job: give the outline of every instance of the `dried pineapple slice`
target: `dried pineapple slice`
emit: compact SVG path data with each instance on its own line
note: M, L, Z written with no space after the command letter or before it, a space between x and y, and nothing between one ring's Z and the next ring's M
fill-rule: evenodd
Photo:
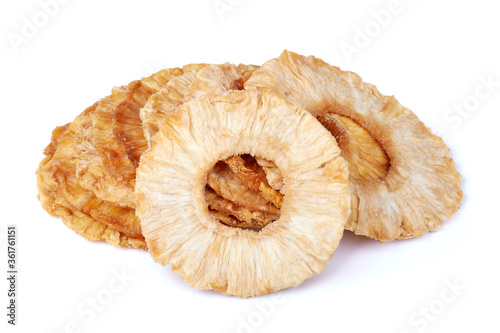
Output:
M247 207L235 204L235 203L220 196L208 186L205 190L205 200L211 209L226 216L233 216L237 219L232 218L230 225L234 226L245 227L261 228L279 218L279 212L275 213L270 213L257 210L252 210ZM221 221L227 223L226 218Z
M123 208L114 206L97 198L90 192L80 187L76 180L74 166L68 161L74 147L73 137L75 129L79 126L85 117L94 110L97 105L94 105L83 112L73 123L58 127L53 132L51 142L44 151L46 157L42 161L37 171L37 185L39 193L38 197L44 209L52 216L60 216L65 224L71 229L91 241L103 240L110 244L123 247L146 249L146 244L140 230L140 225L137 219Z
M188 97L195 97L204 93L205 92L222 93L231 90L243 90L244 86L244 83L258 67L254 65L247 65L241 64L237 66L229 63L226 63L221 65L210 65L198 71L195 78L189 86L185 94Z
M241 64L237 66L227 63L220 65L214 65L202 64L188 65L183 67L184 74L169 81L161 91L151 97L146 105L141 109L140 114L144 131L144 135L148 142L158 130L158 127L165 117L175 112L178 107L187 100L205 92L221 93L231 90L241 90L244 83L258 66Z
M264 171L253 157L249 155L245 155L241 156L235 156L230 158L225 161L233 173L240 179L245 182L250 189L261 194L265 199L274 204L274 207L281 208L283 200L283 195L277 190L276 190L269 185L266 172Z
M142 122L143 132L148 143L158 130L159 123L167 116L176 111L176 110L184 101L188 89L195 79L198 72L209 65L207 64L191 64L183 67L183 74L170 80L160 91L150 97L147 103L140 109L140 118Z
M237 204L248 208L254 211L260 211L279 215L279 209L263 197L260 193L255 191L248 187L247 183L243 181L233 173L227 164L223 162L218 162L209 172L207 178L207 183L218 195L231 201Z
M135 203L133 195L135 179L135 168L124 149L117 141L113 131L114 111L126 97L126 88L113 88L111 95L101 100L96 108L89 115L76 130L74 139L76 143L76 150L71 158L76 168L76 174L79 184L84 188L95 193L101 199L126 207L134 207Z
M135 168L138 166L141 154L147 149L147 141L144 134L140 117L140 110L146 103L149 97L160 90L168 81L175 77L183 74L183 70L179 68L173 68L164 70L138 81L131 82L127 87L125 100L119 104L115 111L114 118L113 131L119 144L123 147L125 151Z
M73 160L76 166L79 183L84 187L94 192L103 199L125 207L135 207L135 202L133 194L135 182L135 171L141 155L147 146L147 142L144 137L139 112L150 96L159 91L167 82L183 73L183 69L174 68L161 71L139 81L133 81L125 88L114 88L111 96L102 100L97 108L91 115L87 123L80 127L76 135L78 148ZM193 64L184 67L190 69L207 66L205 64Z
M408 109L404 107L393 97L384 96L372 85L363 82L359 76L351 72L344 72L314 57L305 57L285 50L280 57L269 61L255 71L246 83L245 88L273 92L307 110L324 124L338 140L343 151L342 155L349 164L352 202L352 213L347 228L357 234L374 238L382 242L401 238L416 237L438 229L444 221L449 219L459 207L462 199L460 174L456 171L447 146L436 136Z
M259 176L258 169L253 173L245 167L239 157L234 157L225 161L231 168L221 162L209 173L208 184L215 192L206 193L206 198L211 208L224 216L222 222L230 220L232 225L237 225L254 228L261 228L279 217L279 208L284 197L268 185L262 178L260 184L252 183L251 179ZM158 130L159 123L176 111L181 104L188 100L206 92L212 92L221 93L229 90L242 89L245 81L258 66L241 64L237 66L226 63L221 65L203 65L189 67L194 69L169 81L161 91L150 97L147 104L141 111L141 117L143 121L145 136L150 139ZM230 209L237 209L231 213ZM246 175L242 172L246 170Z
M173 270L193 287L201 289L212 289L230 295L245 297L262 294L297 285L324 268L342 236L345 223L349 214L349 190L347 166L334 139L324 127L305 111L271 94L252 91L231 91L221 95L208 93L184 103L177 112L162 123L148 150L143 155L137 173L136 193L138 205L136 209L151 256L162 265L171 264ZM257 232L228 226L217 221L211 214L204 199L207 174L218 161L247 153L274 162L284 176L286 187L280 218Z
M336 138L341 149L343 158L350 164L350 177L358 179L370 179L383 181L387 175L390 165L390 160L385 151L377 141L370 135L368 131L352 119L348 117L333 113L327 113L316 116L317 118Z
M265 172L268 183L275 191L280 191L280 193L284 191L283 177L281 173L274 163L261 158L256 158L257 163L263 170Z
M96 193L98 197L123 206L133 208L135 204L133 193L133 189L135 181L135 168L147 144L143 134L140 118L140 111L150 96L156 93L168 82L169 94L167 100L173 111L183 102L185 96L189 97L203 90L223 91L229 89L231 82L245 74L247 78L256 66L241 65L237 67L233 65L227 64L213 67L203 75L197 76L198 71L209 66L205 64L192 64L183 67L183 69L176 68L161 71L147 78L130 83L125 89L115 88L112 95L102 100L98 106L78 129L77 134L77 152L71 157L76 166L78 181L83 187ZM259 214L269 219L277 214ZM186 70L187 74L177 78Z

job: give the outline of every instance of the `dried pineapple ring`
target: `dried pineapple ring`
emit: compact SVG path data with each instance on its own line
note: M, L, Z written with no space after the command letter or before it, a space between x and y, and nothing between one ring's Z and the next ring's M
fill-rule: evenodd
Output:
M115 206L99 199L91 192L80 187L76 180L74 167L70 162L69 158L74 148L73 138L75 129L81 124L83 120L98 104L94 105L86 110L70 124L56 128L53 132L51 143L47 147L44 152L47 157L43 159L36 173L37 177L38 196L43 208L52 216L60 216L67 227L75 231L85 238L92 241L103 240L110 244L119 246L146 249L146 244L140 230L140 226L133 213L124 208Z
M201 289L212 289L230 295L248 297L295 286L324 268L342 237L344 226L349 214L349 191L347 166L334 139L325 128L308 113L271 94L252 91L232 91L221 95L207 93L182 105L177 113L162 123L149 149L142 157L137 173L136 193L138 205L136 209L150 253L155 261L163 265L171 264L173 270L193 287ZM218 222L210 213L204 195L207 174L218 161L242 154L258 156L275 163L285 177L286 189L280 218L257 232L228 226Z
M221 162L210 174L208 184L215 192L210 192L211 188L207 188L206 198L210 208L218 212L217 216L224 216L223 221L231 221L231 225L248 227L261 228L275 220L279 217L278 208L282 200L281 194L262 182L261 181L257 189L252 178L258 177L258 173L245 169L245 165L237 157L225 161L231 170ZM222 93L226 91L242 89L245 81L258 66L241 64L237 66L226 63L221 65L206 65L188 66L191 70L169 81L161 91L151 97L141 111L145 136L150 139L158 130L159 124L169 115L173 114L182 103L205 92ZM274 204L278 204L275 208Z
M383 242L401 238L416 237L438 229L442 222L450 218L459 207L462 199L460 174L456 171L447 146L436 136L408 109L404 107L393 97L384 96L372 85L363 82L359 76L351 72L344 72L314 57L305 57L285 50L280 57L266 62L246 83L244 87L273 92L308 111L329 127L328 122L335 129L330 131L339 139L339 145L345 150L342 154L349 164L350 173L352 213L347 228L357 234L371 237ZM388 164L380 149L375 148L379 144L390 159ZM351 143L344 145L343 138Z

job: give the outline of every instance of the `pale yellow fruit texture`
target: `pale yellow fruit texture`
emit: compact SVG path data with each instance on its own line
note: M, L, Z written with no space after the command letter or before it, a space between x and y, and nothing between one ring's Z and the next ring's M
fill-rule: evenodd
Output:
M323 269L340 241L349 212L348 168L333 137L318 121L308 113L271 94L252 91L233 91L220 95L204 94L183 104L175 114L162 123L148 150L144 154L137 172L136 193L138 206L136 210L153 259L163 265L171 264L173 270L193 287L201 289L212 289L230 295L248 297L295 286ZM241 154L249 154L274 162L284 177L286 188L280 218L258 232L231 227L218 222L209 212L204 196L207 174L218 161Z
M393 96L383 96L373 85L364 83L356 73L342 71L314 57L306 57L285 50L280 57L268 61L255 71L245 84L245 88L272 92L305 109L321 121L330 116L327 122L335 122L333 134L340 138L339 144L345 151L341 154L349 162L352 212L347 228L359 235L371 237L383 242L401 238L416 237L437 229L456 212L462 202L461 176L455 169L448 147L421 122L413 112L403 106ZM377 146L384 150L389 160L388 171L385 154ZM349 142L342 142L345 137Z
M170 80L159 92L152 96L140 112L145 138L149 141L158 130L159 125L165 117L173 113L184 102L189 99L205 92L220 93L231 90L235 88L232 84L235 80L241 80L241 90L245 81L258 66L241 64L237 66L227 63L220 65L198 64L191 64L183 67L183 74Z

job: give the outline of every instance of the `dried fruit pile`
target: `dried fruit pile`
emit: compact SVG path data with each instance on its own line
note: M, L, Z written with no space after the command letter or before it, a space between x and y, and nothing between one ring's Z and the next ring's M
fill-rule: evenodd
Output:
M60 216L66 225L89 240L103 240L113 245L146 249L158 263L167 264L193 287L214 290L244 298L294 286L323 269L341 239L344 228L382 242L419 236L437 229L456 212L462 200L461 178L449 156L449 148L409 110L392 97L384 96L372 85L365 83L354 73L342 71L318 59L284 51L282 55L259 66L191 64L184 67L164 70L144 79L113 89L111 94L88 108L71 123L55 129L37 173L39 196L43 208L53 216Z

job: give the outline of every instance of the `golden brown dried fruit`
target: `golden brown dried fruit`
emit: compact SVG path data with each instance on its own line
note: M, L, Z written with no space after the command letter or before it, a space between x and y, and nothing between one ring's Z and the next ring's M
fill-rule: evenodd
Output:
M283 196L281 193L270 186L267 179L267 174L253 157L249 155L245 155L241 156L233 156L225 161L233 173L241 180L246 183L249 188L254 191L261 194L262 196L276 207L281 208L283 200Z
M76 166L78 181L82 186L94 192L103 199L125 207L136 207L133 193L135 182L135 171L141 155L147 146L147 142L144 137L140 115L140 111L150 96L157 92L170 80L182 74L184 69L174 68L163 70L139 81L133 81L125 88L114 88L112 95L100 102L99 106L91 115L87 122L81 126L76 134L77 146L77 152L72 158ZM192 64L184 67L190 69L203 68L206 64Z
M58 199L73 202L70 208L71 214L65 214L67 220L71 218L75 223L96 225L96 229L102 229L99 223L105 223L115 236L110 242L117 245L116 239L120 239L122 245L146 248L134 210L129 207L134 207L133 187L135 183L135 159L141 156L136 154L141 148L140 138L131 131L137 123L130 121L121 123L128 131L122 139L136 138L140 140L128 141L122 140L114 134L113 126L117 110L122 120L134 119L133 112L139 113L138 106L147 100L148 95L158 91L162 85L172 77L182 73L182 69L170 69L161 71L147 78L133 82L126 88L115 88L112 95L103 99L75 120L72 125L73 131L68 137L68 147L57 156L58 165L64 167L54 168L52 160L46 169L55 168L53 174L58 180ZM89 235L80 230L79 233L92 240L99 239L98 236ZM79 176L78 183L74 182L75 173ZM103 201L102 198L110 199L112 202ZM124 205L122 209L114 204ZM80 185L86 186L86 190L82 189ZM76 167L69 165L70 160ZM44 177L49 181L50 177ZM44 187L43 183L38 187Z
M207 183L218 195L231 201L237 204L248 208L253 211L260 211L270 213L279 216L279 209L267 200L257 191L255 191L248 187L247 183L243 181L233 173L227 164L223 162L218 162L209 172L207 176Z
M137 173L136 193L138 205L136 212L140 219L149 250L154 260L163 265L170 263L174 271L195 288L216 290L231 295L244 297L262 294L297 285L325 267L341 237L349 212L348 170L334 139L324 127L305 111L292 105L273 95L251 91L233 91L220 95L207 93L185 103L179 108L177 113L162 123L148 150L143 155ZM274 162L284 176L286 189L280 218L257 232L230 227L218 222L210 213L204 199L207 174L218 161L247 153Z
M138 81L131 82L127 87L126 96L123 102L116 108L113 127L113 131L119 144L125 149L125 152L136 168L138 165L140 157L147 147L147 141L144 135L144 131L142 121L140 117L140 109L143 108L149 98L156 93L171 80L176 77L181 75L185 72L197 71L209 65L207 64L190 64L180 68L176 68L166 69Z
M273 221L279 218L279 213L271 213L258 210L252 210L245 206L236 204L233 202L219 195L210 188L208 186L205 190L205 200L212 211L222 214L226 217L230 217L231 221L227 222L227 218L223 218L222 222L233 226L244 227L262 228ZM219 215L213 214L216 219L217 219Z
M360 179L384 180L390 167L390 160L385 151L377 141L370 135L368 131L352 119L348 117L333 113L325 113L317 116L317 118L334 136L337 140L342 152L341 155L350 164L350 177Z
M140 225L134 214L133 210L115 206L95 197L93 193L80 187L76 180L74 166L69 160L74 151L74 132L97 107L97 103L91 107L87 109L70 124L56 128L53 132L51 143L47 147L44 152L46 156L42 161L37 172L37 184L39 192L38 196L44 209L52 216L60 216L65 224L71 229L91 241L102 240L116 246L146 249L146 244L140 230Z
M182 75L183 70L179 68L174 68L161 71L141 80L131 82L127 87L125 100L119 104L115 111L113 131L119 144L124 148L125 152L135 167L137 167L142 154L147 148L147 141L144 135L142 124L140 117L140 110L146 103L150 96L159 91L168 81L177 76Z
M168 82L168 98L163 99L162 103L172 106L172 113L183 102L185 95L189 97L196 94L202 90L210 90L223 91L229 89L231 81L244 75L248 76L255 67L242 65L238 66L227 64L218 66L214 65L206 72L201 73L197 76L198 71L208 66L207 64L191 64L180 69L176 68L161 71L147 78L130 83L126 88L115 88L112 95L102 100L97 107L85 119L76 131L77 151L71 157L73 162L76 166L76 172L80 185L95 193L98 197L123 206L133 208L135 204L133 192L135 181L135 169L143 152L147 145L140 119L140 110L151 96L156 93ZM268 219L277 215L253 213L258 216L264 216ZM185 69L187 74L177 78Z
M114 88L111 95L101 100L96 108L89 115L76 130L74 139L76 144L76 150L71 158L76 168L76 174L79 184L88 190L93 192L100 198L124 207L136 207L133 194L135 181L135 168L124 149L117 141L113 131L114 110L126 97L126 88Z
M462 199L462 193L460 189L461 177L455 169L447 147L440 138L436 136L408 109L404 107L393 97L384 96L372 85L363 82L359 76L351 72L344 72L314 57L305 57L285 50L280 57L267 62L245 83L245 88L273 92L302 107L318 118L339 140L339 145L345 149L342 155L349 162L352 204L352 213L347 228L358 234L374 238L380 241L390 241L396 238L416 237L439 228L442 222L450 218L459 207Z

